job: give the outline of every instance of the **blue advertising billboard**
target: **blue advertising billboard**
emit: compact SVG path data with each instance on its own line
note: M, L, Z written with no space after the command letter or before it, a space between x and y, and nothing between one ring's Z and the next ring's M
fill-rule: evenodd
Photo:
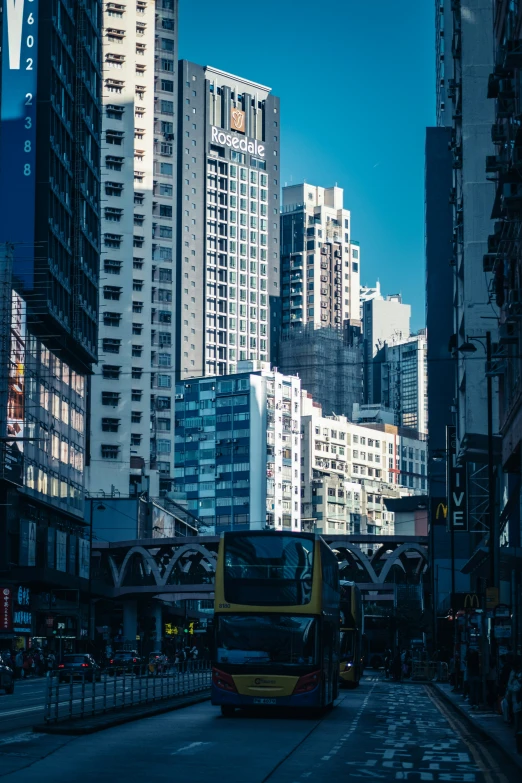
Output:
M2 83L0 117L0 192L2 196L2 209L0 213L0 242L15 243L14 272L25 288L31 290L34 284L34 246L36 147L36 105L38 41L38 12L39 0L4 0L2 48Z

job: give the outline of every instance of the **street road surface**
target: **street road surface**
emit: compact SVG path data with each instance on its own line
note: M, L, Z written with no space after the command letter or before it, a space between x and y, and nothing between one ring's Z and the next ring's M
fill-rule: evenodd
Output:
M24 732L11 732L0 737L0 777L44 783L105 783L159 780L177 783L313 783L357 783L367 780L385 783L389 781L431 781L445 783L521 783L520 770L515 768L479 735L471 734L469 726L428 688L420 685L394 684L370 674L356 691L343 691L334 709L318 717L311 718L290 712L237 712L234 718L225 718L208 702L83 737L55 737Z

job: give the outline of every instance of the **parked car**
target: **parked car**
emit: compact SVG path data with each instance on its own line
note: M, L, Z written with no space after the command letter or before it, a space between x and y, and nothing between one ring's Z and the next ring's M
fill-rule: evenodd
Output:
M125 672L139 674L144 663L144 659L140 657L137 651L116 651L112 658L109 660L108 667L109 673L115 674Z
M15 678L13 670L8 666L7 667L4 663L0 663L0 687L4 689L6 694L14 694L14 686Z
M89 654L66 654L58 666L58 676L60 682L71 679L84 677L86 681L101 680L101 668Z

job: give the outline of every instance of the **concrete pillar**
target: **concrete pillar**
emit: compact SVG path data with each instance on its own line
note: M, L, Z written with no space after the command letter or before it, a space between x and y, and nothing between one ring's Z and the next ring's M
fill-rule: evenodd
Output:
M157 650L161 649L161 641L163 636L162 613L162 605L154 603L150 612L150 616L155 618L156 622L156 629L154 638L153 643Z
M135 642L138 631L137 620L137 601L130 599L123 602L123 635L126 641L130 641Z

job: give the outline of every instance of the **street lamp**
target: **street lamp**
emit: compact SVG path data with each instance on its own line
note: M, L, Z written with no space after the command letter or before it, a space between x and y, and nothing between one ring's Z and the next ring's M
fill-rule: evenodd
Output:
M495 511L494 507L495 501L493 433L492 374L492 353L491 332L487 331L484 336L476 337L468 336L466 340L457 350L462 353L475 353L477 349L473 342L479 342L485 350L486 354L487 407L487 439L488 461L488 503L489 543L489 568L490 572L489 581L492 588L498 587L498 571L499 537L496 528ZM486 344L482 342L485 338Z

